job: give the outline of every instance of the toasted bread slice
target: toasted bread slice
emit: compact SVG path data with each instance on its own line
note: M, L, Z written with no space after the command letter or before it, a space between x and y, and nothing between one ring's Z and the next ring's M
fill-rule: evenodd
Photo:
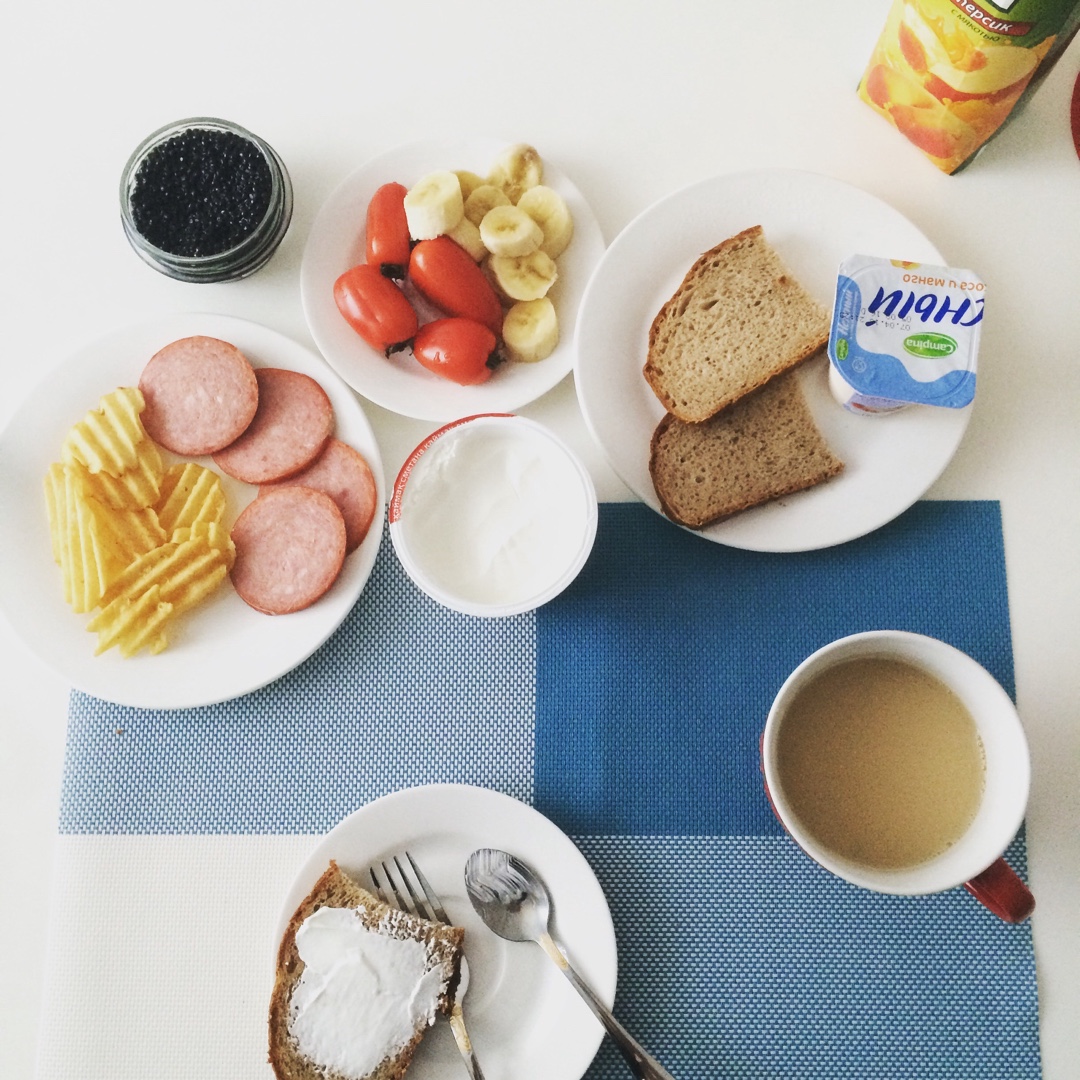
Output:
M674 521L696 530L755 505L814 486L843 471L843 462L834 456L818 430L798 382L797 371L780 376L705 422L689 425L668 413L653 433L650 454L650 474L664 513Z
M663 306L650 327L645 378L669 413L687 423L700 422L822 349L829 336L829 312L806 292L768 243L760 226L751 227L699 256L672 297Z
M278 1080L396 1080L403 1076L428 1025L421 1017L410 1040L390 1051L377 1067L362 1077L340 1072L305 1055L291 1031L293 1017L292 998L306 967L297 950L296 933L309 916L323 907L352 909L366 929L393 938L420 942L426 949L426 971L438 969L441 977L438 1010L449 1016L459 978L464 930L425 920L391 907L363 888L341 871L332 861L290 920L279 947L275 980L269 1012L269 1061ZM365 1023L363 1014L352 1018L355 1026Z

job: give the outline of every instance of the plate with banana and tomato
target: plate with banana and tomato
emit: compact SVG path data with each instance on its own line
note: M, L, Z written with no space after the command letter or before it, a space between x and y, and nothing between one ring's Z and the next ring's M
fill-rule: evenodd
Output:
M606 247L599 225L583 195L561 170L529 143L476 138L420 141L401 146L368 161L339 184L317 214L302 258L301 295L310 332L327 363L359 394L383 408L416 419L445 422L470 413L515 411L553 388L573 369L576 320L582 294Z

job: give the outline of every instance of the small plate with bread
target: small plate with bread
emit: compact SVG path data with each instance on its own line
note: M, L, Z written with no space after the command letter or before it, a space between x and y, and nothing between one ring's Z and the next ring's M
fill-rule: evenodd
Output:
M643 211L610 245L587 287L578 318L575 379L585 421L617 474L648 506L708 539L741 549L778 552L812 550L846 542L886 524L922 496L949 463L966 429L971 410L913 406L890 415L866 416L848 412L831 396L825 346L839 263L856 250L909 261L943 264L945 260L927 237L892 207L852 185L820 175L788 169L719 175L678 191Z
M478 848L492 846L510 851L536 867L553 893L557 926L573 961L609 1006L615 998L617 955L613 923L604 894L588 862L570 839L547 818L521 801L493 790L458 784L435 784L406 789L378 798L351 814L328 833L301 867L283 904L273 950L295 930L295 916L306 911L332 863L359 887L372 888L367 869L408 850L440 898L453 924L464 928L464 951L470 971L463 1007L473 1048L486 1077L512 1076L520 1080L576 1080L584 1074L600 1045L604 1030L542 950L524 942L508 942L488 930L473 909L465 890L464 871L467 858ZM427 1028L407 1069L410 1080L465 1075L449 1025L440 1021ZM290 1041L271 1021L271 1039L280 1045ZM278 1028L288 1009L277 1009Z

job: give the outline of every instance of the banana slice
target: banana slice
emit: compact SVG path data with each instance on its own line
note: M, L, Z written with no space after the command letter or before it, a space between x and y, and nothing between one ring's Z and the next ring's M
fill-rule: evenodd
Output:
M543 163L538 151L529 144L519 143L507 147L498 155L492 167L489 177L490 182L503 189L512 202L516 204L523 192L541 183L543 178Z
M462 193L463 199L467 200L470 194L478 187L487 183L484 178L473 172L466 170L455 170L455 174L458 178Z
M405 195L404 206L410 235L415 240L433 239L455 227L463 216L464 207L460 183L455 173L445 170L440 170L423 176Z
M512 257L525 256L539 249L544 238L543 230L528 214L513 205L496 206L486 214L479 225L479 231L484 244L493 255Z
M568 246L573 235L573 222L571 214L563 197L552 188L542 185L537 185L525 191L517 203L517 208L524 211L542 230L543 240L539 248L553 259L557 259Z
M475 262L479 262L487 256L488 250L483 240L479 227L464 215L455 227L445 233L469 254Z
M512 360L520 362L536 362L544 359L552 353L558 344L559 338L558 322L554 306L549 298L545 296L535 300L517 302L508 310L504 319L502 333L504 343Z
M538 249L527 255L515 257L491 255L488 259L486 265L496 287L505 297L513 301L535 300L544 297L556 280L558 275L555 263L547 254Z
M464 214L473 223L478 226L489 211L497 206L503 206L512 205L509 198L501 188L486 182L471 190L464 203Z

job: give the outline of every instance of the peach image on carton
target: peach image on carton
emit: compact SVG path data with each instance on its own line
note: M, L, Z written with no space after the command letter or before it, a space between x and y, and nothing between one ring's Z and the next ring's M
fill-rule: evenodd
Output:
M1050 2L1044 5L1046 16L1059 15L1055 26L1049 17L1039 23L1018 21L996 16L965 0L896 0L859 86L860 97L889 120L909 140L945 172L952 173L967 161L1006 121L1055 41L1054 33L1072 5Z

